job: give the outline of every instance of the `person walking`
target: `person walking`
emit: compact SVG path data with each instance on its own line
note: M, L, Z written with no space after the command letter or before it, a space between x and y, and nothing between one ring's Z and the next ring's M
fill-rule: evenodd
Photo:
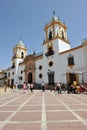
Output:
M43 80L42 85L42 89L44 93L45 90L45 84Z
M34 84L32 83L31 82L30 87L31 92L33 92Z
M25 82L24 81L23 88L23 92L25 95L27 87L27 86Z
M4 87L4 92L8 91L7 90L7 86L5 82Z
M27 85L28 91L30 88L30 83L28 83Z
M18 89L18 85L16 81L15 85L16 87L16 92Z
M59 83L57 83L57 86L58 94L62 94L61 89L61 84Z

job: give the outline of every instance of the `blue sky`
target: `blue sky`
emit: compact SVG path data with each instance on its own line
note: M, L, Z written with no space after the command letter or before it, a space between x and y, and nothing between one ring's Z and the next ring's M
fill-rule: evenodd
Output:
M42 51L42 43L44 39L45 35L44 34L44 28L45 24L51 20L53 15L53 11L55 10L55 14L60 17L61 21L66 23L67 27L67 32L68 38L71 44L71 47L75 47L81 45L83 39L87 38L87 0L0 0L0 46L1 44L0 51L0 69L4 69L10 67L11 65L12 51L13 47L17 44L21 35L21 39L28 49L28 54L33 53L33 52L35 49L37 53Z

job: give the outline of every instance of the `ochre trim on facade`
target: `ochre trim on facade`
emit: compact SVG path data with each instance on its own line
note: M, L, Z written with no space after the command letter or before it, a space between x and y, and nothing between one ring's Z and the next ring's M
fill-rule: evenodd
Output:
M32 76L32 82L35 82L35 75L36 67L35 63L36 59L35 55L29 55L25 58L24 63L25 61L25 71L24 69L25 73L25 81L28 82L28 74L31 73L32 73L33 78Z
M67 82L70 83L70 74L72 73L67 73ZM78 74L75 74L76 78L76 82L79 83L79 81Z
M46 24L45 28L44 29L45 32L47 29L55 24L56 24L63 27L66 31L67 28L65 24L64 24L59 20L55 21L54 19L51 23Z
M76 75L76 80L78 84L79 82L79 78L77 77L79 77L77 73Z
M19 46L17 46L13 48L13 51L19 49L25 50L26 52L27 48Z

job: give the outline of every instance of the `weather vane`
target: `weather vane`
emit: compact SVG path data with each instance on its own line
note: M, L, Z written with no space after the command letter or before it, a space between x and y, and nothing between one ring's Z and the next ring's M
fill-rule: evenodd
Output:
M54 9L53 14L55 17L55 11Z

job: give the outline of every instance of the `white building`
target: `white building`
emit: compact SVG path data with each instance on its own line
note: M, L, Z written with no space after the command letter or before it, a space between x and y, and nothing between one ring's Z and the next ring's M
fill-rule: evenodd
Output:
M45 83L52 84L59 82L67 83L68 82L73 83L73 81L77 81L78 83L82 82L83 79L85 83L86 81L87 83L87 75L86 77L87 71L87 40L84 40L80 46L73 48L70 47L70 44L67 37L67 28L65 24L60 21L62 20L59 19L54 15L51 21L45 25L44 31L45 33L45 39L42 45L43 47L43 53L38 55L36 54L27 55L27 49L23 43L21 39L13 49L12 64L12 66L8 72L8 75L10 79L10 83L12 84L16 82L19 84L23 84L24 81L28 83L28 82L32 82L41 83L43 80Z

